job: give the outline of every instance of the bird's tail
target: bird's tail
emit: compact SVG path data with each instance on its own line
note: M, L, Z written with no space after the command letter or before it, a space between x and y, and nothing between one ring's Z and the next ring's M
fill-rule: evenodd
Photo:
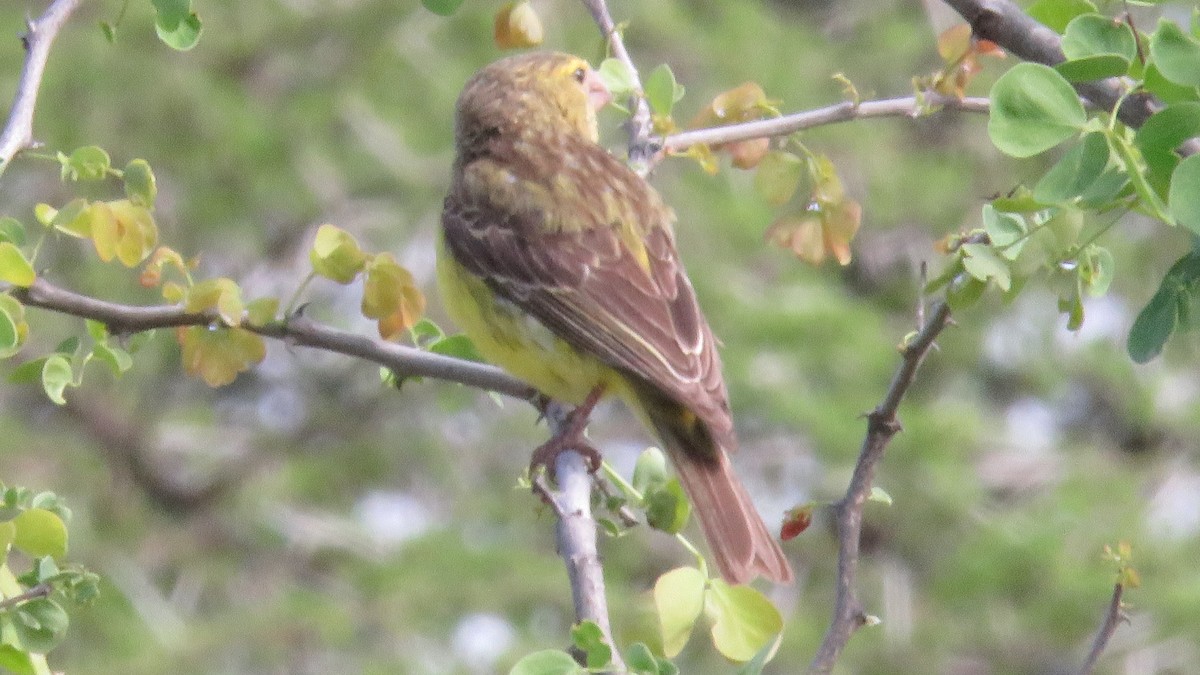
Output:
M746 489L734 472L726 451L719 446L702 422L680 406L659 405L646 405L646 413L665 446L682 486L692 502L703 532L723 578L732 584L742 584L761 576L777 583L792 583L793 574L785 555L758 513Z

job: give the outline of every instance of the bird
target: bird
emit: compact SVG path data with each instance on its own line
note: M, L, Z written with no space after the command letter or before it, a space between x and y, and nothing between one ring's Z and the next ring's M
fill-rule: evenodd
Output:
M575 406L576 431L598 399L618 396L660 440L693 507L722 579L736 585L758 578L789 584L794 576L783 550L766 526L729 460L738 445L715 340L678 255L673 230L675 215L648 182L598 143L597 113L612 97L597 73L582 57L556 52L534 52L503 58L482 68L465 84L455 107L455 157L449 191L443 205L436 276L448 315L470 337L481 355L553 399Z

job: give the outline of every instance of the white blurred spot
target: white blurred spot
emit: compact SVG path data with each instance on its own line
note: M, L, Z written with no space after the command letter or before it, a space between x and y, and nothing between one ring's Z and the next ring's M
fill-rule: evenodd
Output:
M384 548L394 548L398 545L425 533L434 526L434 518L426 504L409 493L397 491L377 491L367 492L355 505L354 510L357 518L374 542Z
M455 627L451 642L453 654L473 673L487 673L496 672L496 662L512 648L516 640L516 631L510 623L499 615L487 613L476 613L465 616Z

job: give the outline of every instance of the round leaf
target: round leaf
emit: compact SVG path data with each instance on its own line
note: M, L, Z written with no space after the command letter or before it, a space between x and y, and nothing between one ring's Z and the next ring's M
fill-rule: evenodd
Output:
M1133 33L1127 24L1096 13L1087 13L1074 18L1067 26L1062 39L1062 49L1067 58L1072 60L1102 55L1116 55L1122 57L1127 64L1137 57L1137 47Z
M1184 33L1178 25L1166 19L1160 19L1159 25L1150 40L1150 51L1152 59L1158 70L1166 79L1177 84L1192 87L1200 86L1200 41Z
M11 521L16 529L12 545L28 556L35 558L46 556L58 557L66 554L67 546L67 529L62 519L52 511L33 507L22 512Z
M711 632L714 644L722 655L734 661L743 662L750 660L779 634L783 627L783 620L775 606L760 592L749 586L732 586L719 579L715 579L710 582L706 608L713 623Z
M1081 14L1096 12L1097 7L1088 0L1039 0L1026 8L1026 11L1030 17L1049 27L1060 34L1064 32L1070 21Z
M35 281L36 275L31 264L17 247L7 241L0 241L0 280L19 287L28 287Z
M73 384L73 375L71 366L68 360L60 354L55 354L46 359L41 369L41 378L43 389L50 400L59 405L65 405L63 394L66 387Z
M705 589L707 580L700 570L693 567L680 567L663 574L655 584L654 597L663 644L663 651L668 658L672 658L680 653L690 637L694 625L704 608Z
M1130 60L1114 54L1102 54L1065 61L1055 66L1055 70L1069 82L1082 82L1124 75L1129 70Z
M1145 153L1170 152L1187 140L1200 134L1200 103L1186 102L1171 105L1157 112L1147 119L1135 136L1135 144Z
M1086 121L1086 114L1076 93L1067 81L1053 69L1045 65L1026 62L1016 65L997 80L991 91L992 106L988 126L989 135L998 149L1013 157L1029 157L1053 147L1078 132Z
M24 226L17 220L9 215L0 219L0 241L9 242L15 245L20 246L24 244L26 239Z
M1097 179L1103 172L1108 164L1110 153L1107 141L1102 133L1094 132L1084 136L1082 142L1073 147L1038 181L1033 190L1033 197L1040 202L1050 204L1066 202L1081 196Z
M133 203L142 206L148 207L153 205L157 194L156 180L149 163L142 159L134 159L126 165L122 173L125 193Z
M1200 234L1200 155L1194 155L1183 160L1176 168L1171 178L1168 196L1168 205L1171 213L1177 221L1195 233Z
M323 224L318 230L309 254L310 262L317 274L342 284L348 284L361 272L367 260L367 256L361 249L355 238L349 233L331 224Z

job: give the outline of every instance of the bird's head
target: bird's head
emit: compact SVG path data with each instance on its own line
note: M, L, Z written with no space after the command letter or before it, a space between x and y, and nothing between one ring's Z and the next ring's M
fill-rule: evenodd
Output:
M486 66L468 81L458 100L456 136L459 144L473 143L492 134L537 130L542 133L576 133L596 142L598 137L596 112L611 100L611 95L596 73L585 60L569 54L550 52L535 52L506 58Z

